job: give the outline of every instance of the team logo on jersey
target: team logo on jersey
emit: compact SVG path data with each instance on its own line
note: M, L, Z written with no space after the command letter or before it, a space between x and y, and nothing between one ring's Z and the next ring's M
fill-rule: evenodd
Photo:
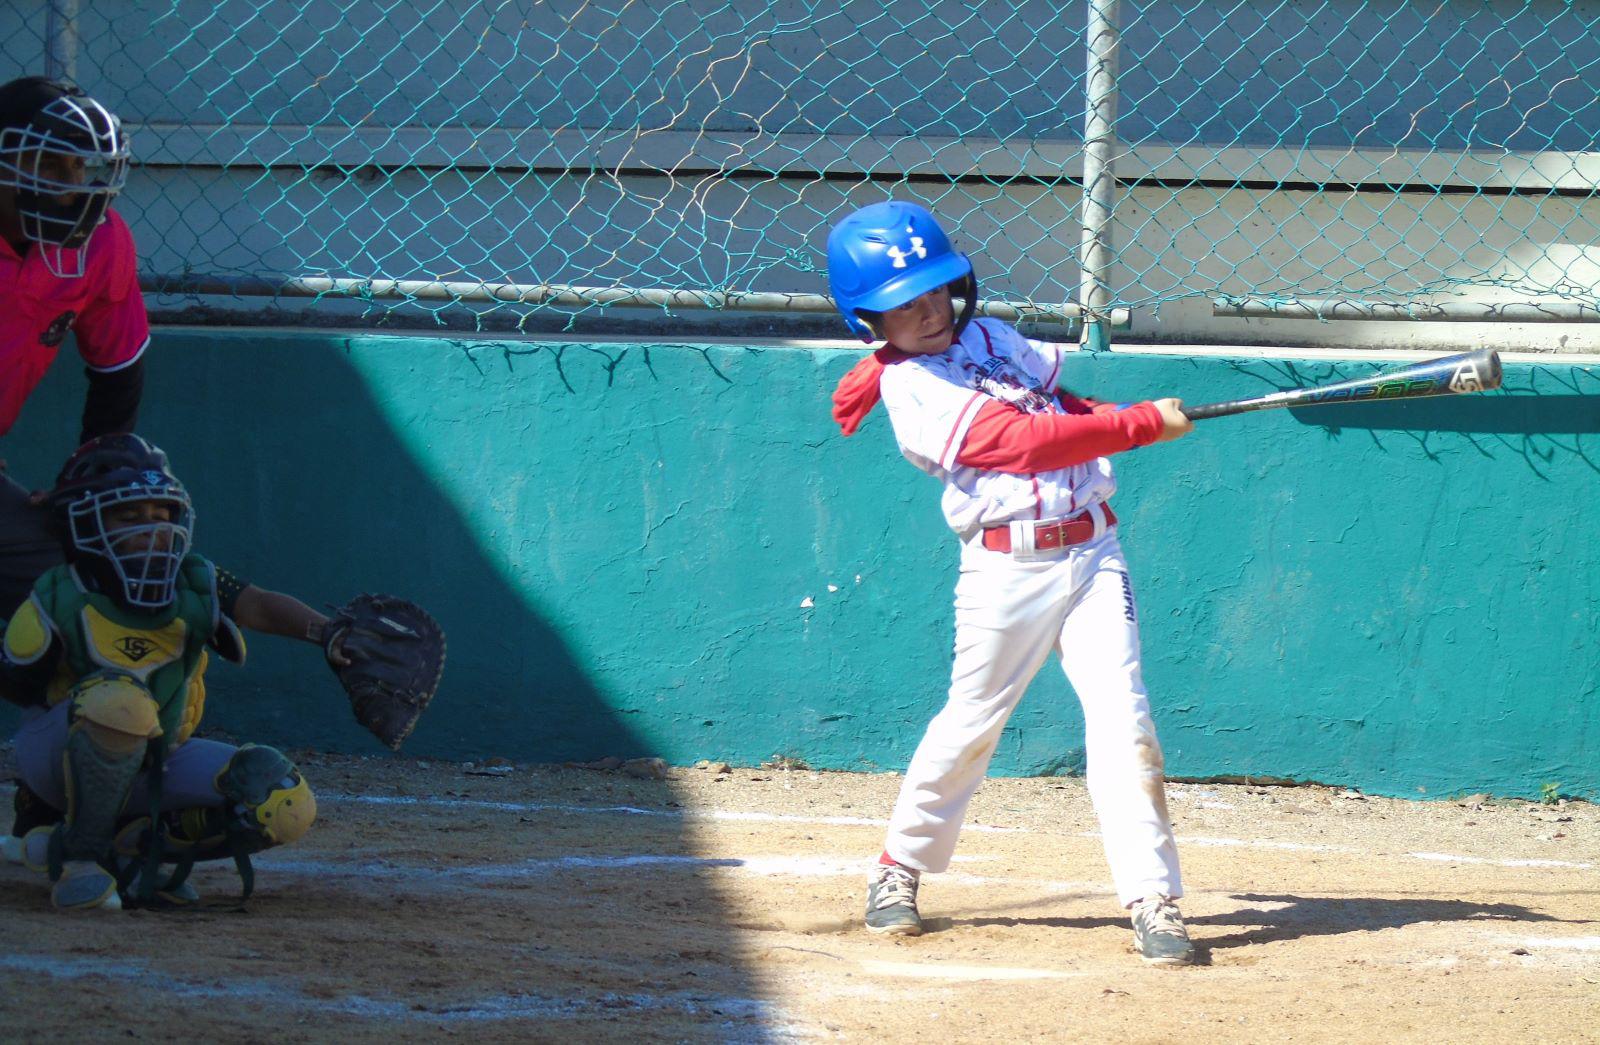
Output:
M127 635L113 642L114 647L134 662L138 662L158 648L156 643L144 637L135 635Z
M974 364L977 372L973 387L992 397L1011 404L1028 413L1038 413L1050 411L1052 399L1043 388L1029 385L1021 374L1004 359L994 357Z
M56 348L61 344L77 315L75 311L69 310L56 317L45 331L41 334L40 341L42 345L52 348Z
M888 246L887 251L892 260L892 267L896 269L902 269L907 267L907 260L914 255L919 259L926 258L927 252L923 238L919 236L910 236L911 250L905 250L895 245Z

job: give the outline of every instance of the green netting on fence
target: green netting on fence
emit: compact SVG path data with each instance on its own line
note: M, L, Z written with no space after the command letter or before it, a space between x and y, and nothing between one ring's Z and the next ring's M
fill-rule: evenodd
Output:
M848 207L894 195L928 203L976 259L987 295L1069 312L1085 281L1108 289L1109 304L1148 309L1183 297L1372 298L1415 302L1452 294L1498 299L1595 298L1597 80L1599 4L1103 0L920 3L696 0L253 0L56 3L75 11L73 53L55 58L132 126L137 168L119 208L134 226L149 279L185 278L192 289L273 291L279 304L352 300L367 314L459 311L504 321L611 300L760 308L819 308L825 231ZM1110 220L1087 230L1109 253L1084 252L1085 113L1115 113L1102 138L1115 180L1101 179ZM23 3L0 10L3 57L21 73L46 67L48 3ZM1113 108L1089 106L1089 37L1114 44L1100 71L1115 73ZM1121 39L1085 32L1106 15Z

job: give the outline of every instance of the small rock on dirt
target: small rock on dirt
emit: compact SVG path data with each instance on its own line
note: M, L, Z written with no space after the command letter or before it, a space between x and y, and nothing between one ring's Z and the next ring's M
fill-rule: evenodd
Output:
M631 759L621 764L620 769L625 775L639 779L665 779L667 775L667 764L663 759L651 757Z

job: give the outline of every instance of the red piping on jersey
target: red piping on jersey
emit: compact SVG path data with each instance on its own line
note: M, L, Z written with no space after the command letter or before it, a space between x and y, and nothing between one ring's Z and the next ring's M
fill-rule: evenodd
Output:
M1055 388L1060 374L1062 362L1062 351L1058 345L1056 348L1056 359L1055 366L1048 380L1043 387L1048 388Z
M969 416L975 405L990 398L984 393L975 391L958 414L956 421L949 435L939 458L939 464L943 467L945 461L949 459L951 447L958 433L962 432L964 419ZM980 415L985 406L979 406L978 413Z

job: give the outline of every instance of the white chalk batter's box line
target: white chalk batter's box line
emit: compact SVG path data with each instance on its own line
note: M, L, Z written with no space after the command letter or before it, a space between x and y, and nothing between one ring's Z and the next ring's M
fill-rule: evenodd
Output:
M495 812L624 815L654 817L679 820L704 820L742 822L766 822L842 826L887 827L888 820L859 817L806 817L793 815L731 810L693 810L655 809L627 806L593 806L562 804L506 802L459 798L421 798L402 796L349 795L336 793L327 794L318 791L318 801L476 809ZM1030 833L1028 829L969 824L963 830L996 833Z
M683 820L769 822L839 826L887 827L887 819L852 817L812 817L728 810L665 810L626 806L590 806L538 803L500 802L474 799L330 794L319 794L319 800L348 803L482 809L487 811L526 813L556 813L576 815L631 815ZM1279 841L1179 836L1179 846L1204 847L1235 847L1297 852L1319 852L1365 855L1368 851L1347 847ZM1499 859L1414 852L1403 854L1408 858L1428 861L1491 865L1511 868L1534 867L1594 869L1593 863L1523 858ZM969 824L962 831L1031 834L1031 829ZM1079 832L1078 837L1099 839L1099 832Z
M716 872L771 878L846 878L867 881L872 867L871 859L859 856L828 856L800 857L789 855L718 857L666 854L571 855L482 864L421 865L381 857L322 859L295 856L292 850L272 850L252 858L263 873L312 880L355 878L432 891L451 890L476 885L531 884L560 875L607 873ZM1026 886L1057 894L1116 896L1111 882L1057 880L948 871L937 876L942 887ZM222 875L232 871L220 864L207 869Z
M295 981L230 978L225 983L191 983L123 959L68 958L11 954L0 956L0 969L66 981L90 980L124 984L138 990L140 997L163 996L174 1001L256 1003L282 1010L393 1023L460 1023L525 1020L576 1020L598 1015L611 1019L632 1013L648 1018L651 1013L673 1012L716 1020L717 1038L725 1042L768 1042L800 1040L816 1036L772 1002L752 998L680 993L652 994L607 993L586 997L537 995L522 992L427 1004L413 998L386 1000L353 993L330 998L311 994ZM950 980L1028 980L1082 977L1087 972L867 960L855 963L864 974L881 977ZM1500 935L1494 938L1545 952L1600 952L1600 937L1547 939ZM1455 964L1455 957L1446 957L1444 964Z

